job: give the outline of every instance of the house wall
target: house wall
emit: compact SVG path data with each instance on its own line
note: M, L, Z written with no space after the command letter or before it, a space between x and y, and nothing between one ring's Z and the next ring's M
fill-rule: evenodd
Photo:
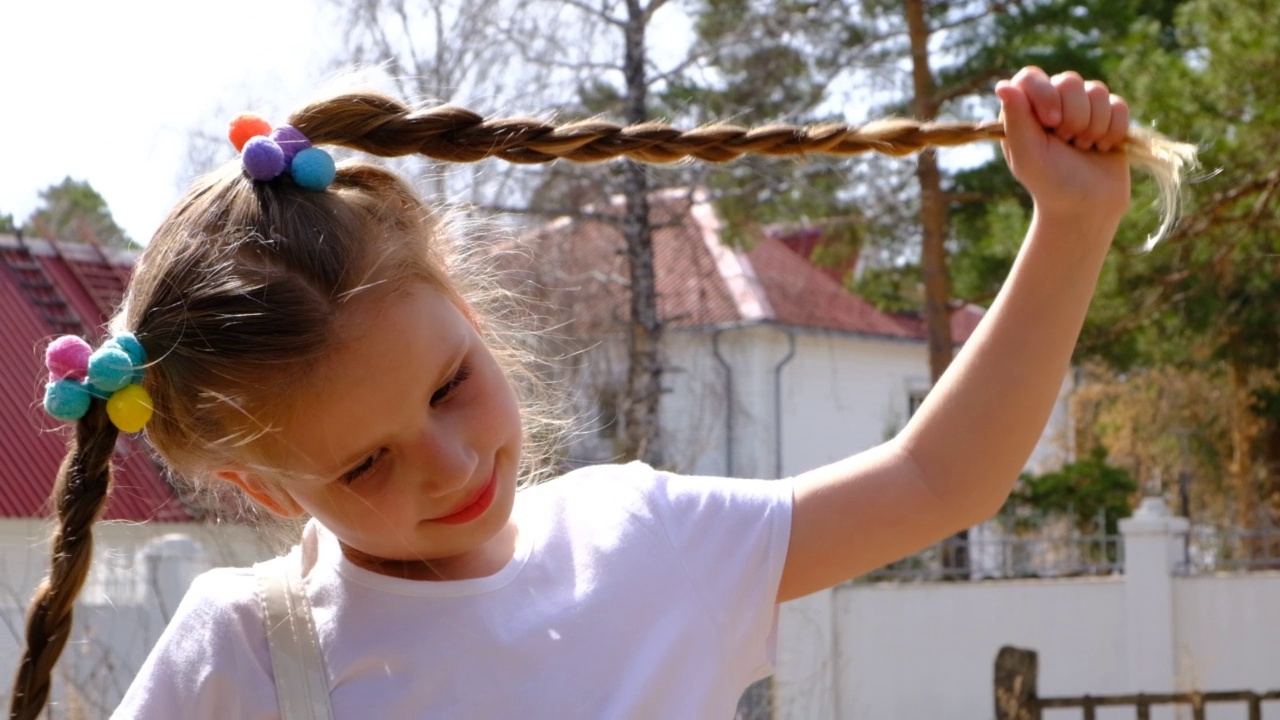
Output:
M717 343L715 331L667 333L665 350L668 367L664 386L671 390L663 399L663 431L669 466L688 473L769 478L794 475L883 443L903 428L909 418L909 395L926 393L930 386L925 346L917 343L784 328L770 325L756 325L722 330ZM1068 374L1049 422L1027 468L1039 472L1057 468L1070 457L1069 399L1074 379ZM728 413L726 373L732 374L732 420ZM724 364L715 355L717 344Z

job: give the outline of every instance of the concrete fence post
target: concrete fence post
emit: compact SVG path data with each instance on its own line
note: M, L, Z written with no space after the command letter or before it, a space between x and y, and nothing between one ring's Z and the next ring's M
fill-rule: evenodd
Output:
M1135 693L1166 693L1176 691L1177 675L1173 597L1173 578L1182 559L1183 539L1189 529L1189 520L1172 516L1160 497L1146 497L1132 517L1119 523L1124 542L1125 608L1126 641L1129 690Z

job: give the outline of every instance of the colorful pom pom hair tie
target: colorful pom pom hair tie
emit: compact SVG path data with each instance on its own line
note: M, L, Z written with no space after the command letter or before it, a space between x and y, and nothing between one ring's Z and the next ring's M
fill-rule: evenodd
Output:
M142 383L146 361L145 351L134 335L128 332L116 334L95 351L81 338L69 335L57 338L46 348L46 364L50 378L45 390L44 407L51 416L65 422L77 421L88 412L93 398L105 399L108 417L120 431L134 433L141 431L153 414L153 403Z
M288 124L274 129L261 117L251 113L242 113L231 120L228 137L241 156L245 174L254 180L264 182L273 180L285 173L289 174L297 185L312 191L324 191L333 180L336 172L335 164L329 153L312 145L302 132Z

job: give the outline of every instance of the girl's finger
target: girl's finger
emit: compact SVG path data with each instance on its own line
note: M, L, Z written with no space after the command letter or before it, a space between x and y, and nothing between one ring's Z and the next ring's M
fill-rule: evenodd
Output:
M1054 134L1063 141L1069 142L1089 127L1090 103L1085 91L1085 84L1080 75L1074 72L1066 72L1053 76L1051 82L1059 97L1062 109L1062 121L1055 129Z
M1129 108L1123 97L1112 94L1108 97L1110 116L1110 123L1106 133L1096 144L1098 149L1105 152L1118 147L1122 147L1127 137L1129 129Z
M1062 109L1058 92L1042 69L1030 66L1019 71L1010 82L1025 94L1042 127L1047 128L1056 128L1062 120Z
M1091 149L1105 137L1110 127L1111 113L1110 100L1111 96L1105 84L1097 81L1087 81L1085 85L1085 91L1089 104L1089 119L1087 127L1073 139L1073 144L1080 149Z

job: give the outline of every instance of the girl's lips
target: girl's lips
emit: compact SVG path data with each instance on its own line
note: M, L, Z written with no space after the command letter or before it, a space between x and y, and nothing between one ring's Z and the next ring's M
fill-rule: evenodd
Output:
M497 479L496 470L478 496L456 511L448 515L433 519L432 522L453 525L467 523L477 518L489 508L493 501L496 494Z

